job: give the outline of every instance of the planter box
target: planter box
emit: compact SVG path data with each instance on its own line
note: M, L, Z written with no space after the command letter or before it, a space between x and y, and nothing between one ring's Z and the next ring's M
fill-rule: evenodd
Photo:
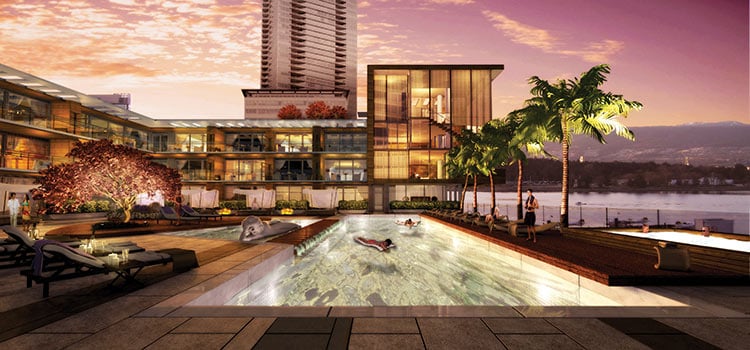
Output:
M96 213L78 213L56 214L49 214L45 216L45 219L50 220L73 220L92 219L107 218L107 212L98 212Z

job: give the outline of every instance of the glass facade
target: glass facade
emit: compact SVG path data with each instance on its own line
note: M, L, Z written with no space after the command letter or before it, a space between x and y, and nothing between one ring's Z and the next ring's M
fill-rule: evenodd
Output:
M225 165L225 173L224 178L228 181L265 181L266 165L265 160L249 159L251 160L241 159L236 160L226 160Z
M50 119L50 103L4 90L0 90L0 95L3 119L39 127L48 127Z
M502 66L403 66L368 66L368 85L372 90L368 96L368 111L372 117L374 180L397 179L446 179L444 164L445 153L453 146L453 137L466 128L476 129L491 119L491 81L502 70Z
M50 163L50 146L49 141L8 134L0 134L2 141L0 152L2 155L2 163L0 167L4 168L24 170L41 170L46 168Z
M325 135L325 140L324 142L325 146L324 150L327 152L360 152L358 153L366 152L367 148L367 137L366 133L331 133Z

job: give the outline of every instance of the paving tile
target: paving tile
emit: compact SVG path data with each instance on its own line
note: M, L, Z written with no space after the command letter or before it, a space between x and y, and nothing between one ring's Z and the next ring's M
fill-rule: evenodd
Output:
M168 334L153 343L144 349L163 350L173 349L177 350L190 349L220 349L232 338L233 334Z
M328 350L346 350L351 332L353 322L352 318L336 318L334 325L328 345Z
M387 350L391 349L410 350L425 349L425 347L421 337L419 334L352 334L350 338L348 350Z
M678 330L653 319L647 318L600 318L599 320L608 325L628 335L635 334L678 334L683 333Z
M715 345L723 349L733 349L742 350L747 349L750 342L750 334L748 331L748 325L750 325L750 319L723 319L719 318L713 319L658 319L658 321L675 328L683 332Z
M0 349L26 350L24 349L35 350L41 349L50 350L62 349L90 335L81 333L75 334L74 333L60 334L38 333L39 334L27 333L0 343Z
M520 334L524 333L533 334L551 334L560 333L560 331L544 319L540 318L484 318L483 320L494 333L511 334Z
M248 318L191 318L172 331L172 333L231 333L233 334L238 332L252 319Z
M304 318L284 317L282 318L277 318L275 321L267 331L267 333L332 333L335 318Z
M654 349L679 349L702 350L717 350L721 348L686 334L636 334L630 336L639 341ZM744 349L748 349L746 345Z
M250 349L256 344L275 320L274 318L255 318L243 328L222 350L229 350Z
M182 306L193 300L202 294L198 292L184 292L169 298L135 315L137 317L163 317L177 310Z
M430 349L458 349L460 348L505 349L488 327L478 318L418 318L417 321L426 347Z
M353 320L352 333L420 333L415 318L356 318Z
M114 300L84 311L35 330L34 332L57 333L95 332L127 318L132 315L142 311L161 301L164 297L138 297L124 296Z
M170 317L241 317L245 316L256 317L327 317L330 307L281 307L259 306L231 306L213 307L191 306L186 306L178 309L168 315Z
M212 277L213 276L208 275L184 274L184 273L172 277L156 284L154 284L133 292L129 295L164 295L171 296L187 290L195 286Z
M130 318L116 324L103 330L72 345L71 348L76 350L97 349L102 349L104 343L108 350L127 349L142 349L169 333L173 329L187 320L186 319L176 318Z
M276 350L280 349L291 350L322 350L327 349L327 345L329 338L329 334L265 334L253 348L253 350Z
M569 337L588 349L603 349L615 347L622 350L645 350L650 348L645 345L604 323L597 319L589 318L551 318L546 320L559 329Z
M560 350L565 350L586 349L565 335L550 334L536 335L500 334L496 337L510 350L517 349L532 350L536 349L545 350L551 349Z

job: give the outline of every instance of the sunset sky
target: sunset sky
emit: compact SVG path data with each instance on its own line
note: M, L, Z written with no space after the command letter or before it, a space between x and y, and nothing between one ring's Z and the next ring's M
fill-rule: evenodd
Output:
M546 79L571 78L599 63L609 63L613 70L604 89L643 103L645 109L633 113L624 121L627 126L672 125L694 122L750 121L748 0L528 0L370 0L359 2L358 31L359 111L366 111L366 65L371 64L505 64L505 70L493 83L493 116L498 118L517 108L530 96L526 80L533 75ZM178 119L243 118L242 88L259 88L261 0L227 0L159 1L153 0L41 1L1 0L0 11L0 63L87 94L131 93L131 110L156 119Z

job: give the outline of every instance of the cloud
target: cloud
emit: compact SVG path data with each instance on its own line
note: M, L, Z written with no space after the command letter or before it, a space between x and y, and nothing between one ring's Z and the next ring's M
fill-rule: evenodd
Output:
M442 4L463 5L473 4L475 0L428 0L427 3Z
M511 19L504 15L495 11L485 10L481 12L493 25L493 27L499 30L513 42L531 47L550 53L578 57L588 62L599 63L609 61L611 57L621 51L624 47L624 43L620 41L606 39L599 42L588 43L584 49L568 49L563 47L565 44L547 30L528 25Z

